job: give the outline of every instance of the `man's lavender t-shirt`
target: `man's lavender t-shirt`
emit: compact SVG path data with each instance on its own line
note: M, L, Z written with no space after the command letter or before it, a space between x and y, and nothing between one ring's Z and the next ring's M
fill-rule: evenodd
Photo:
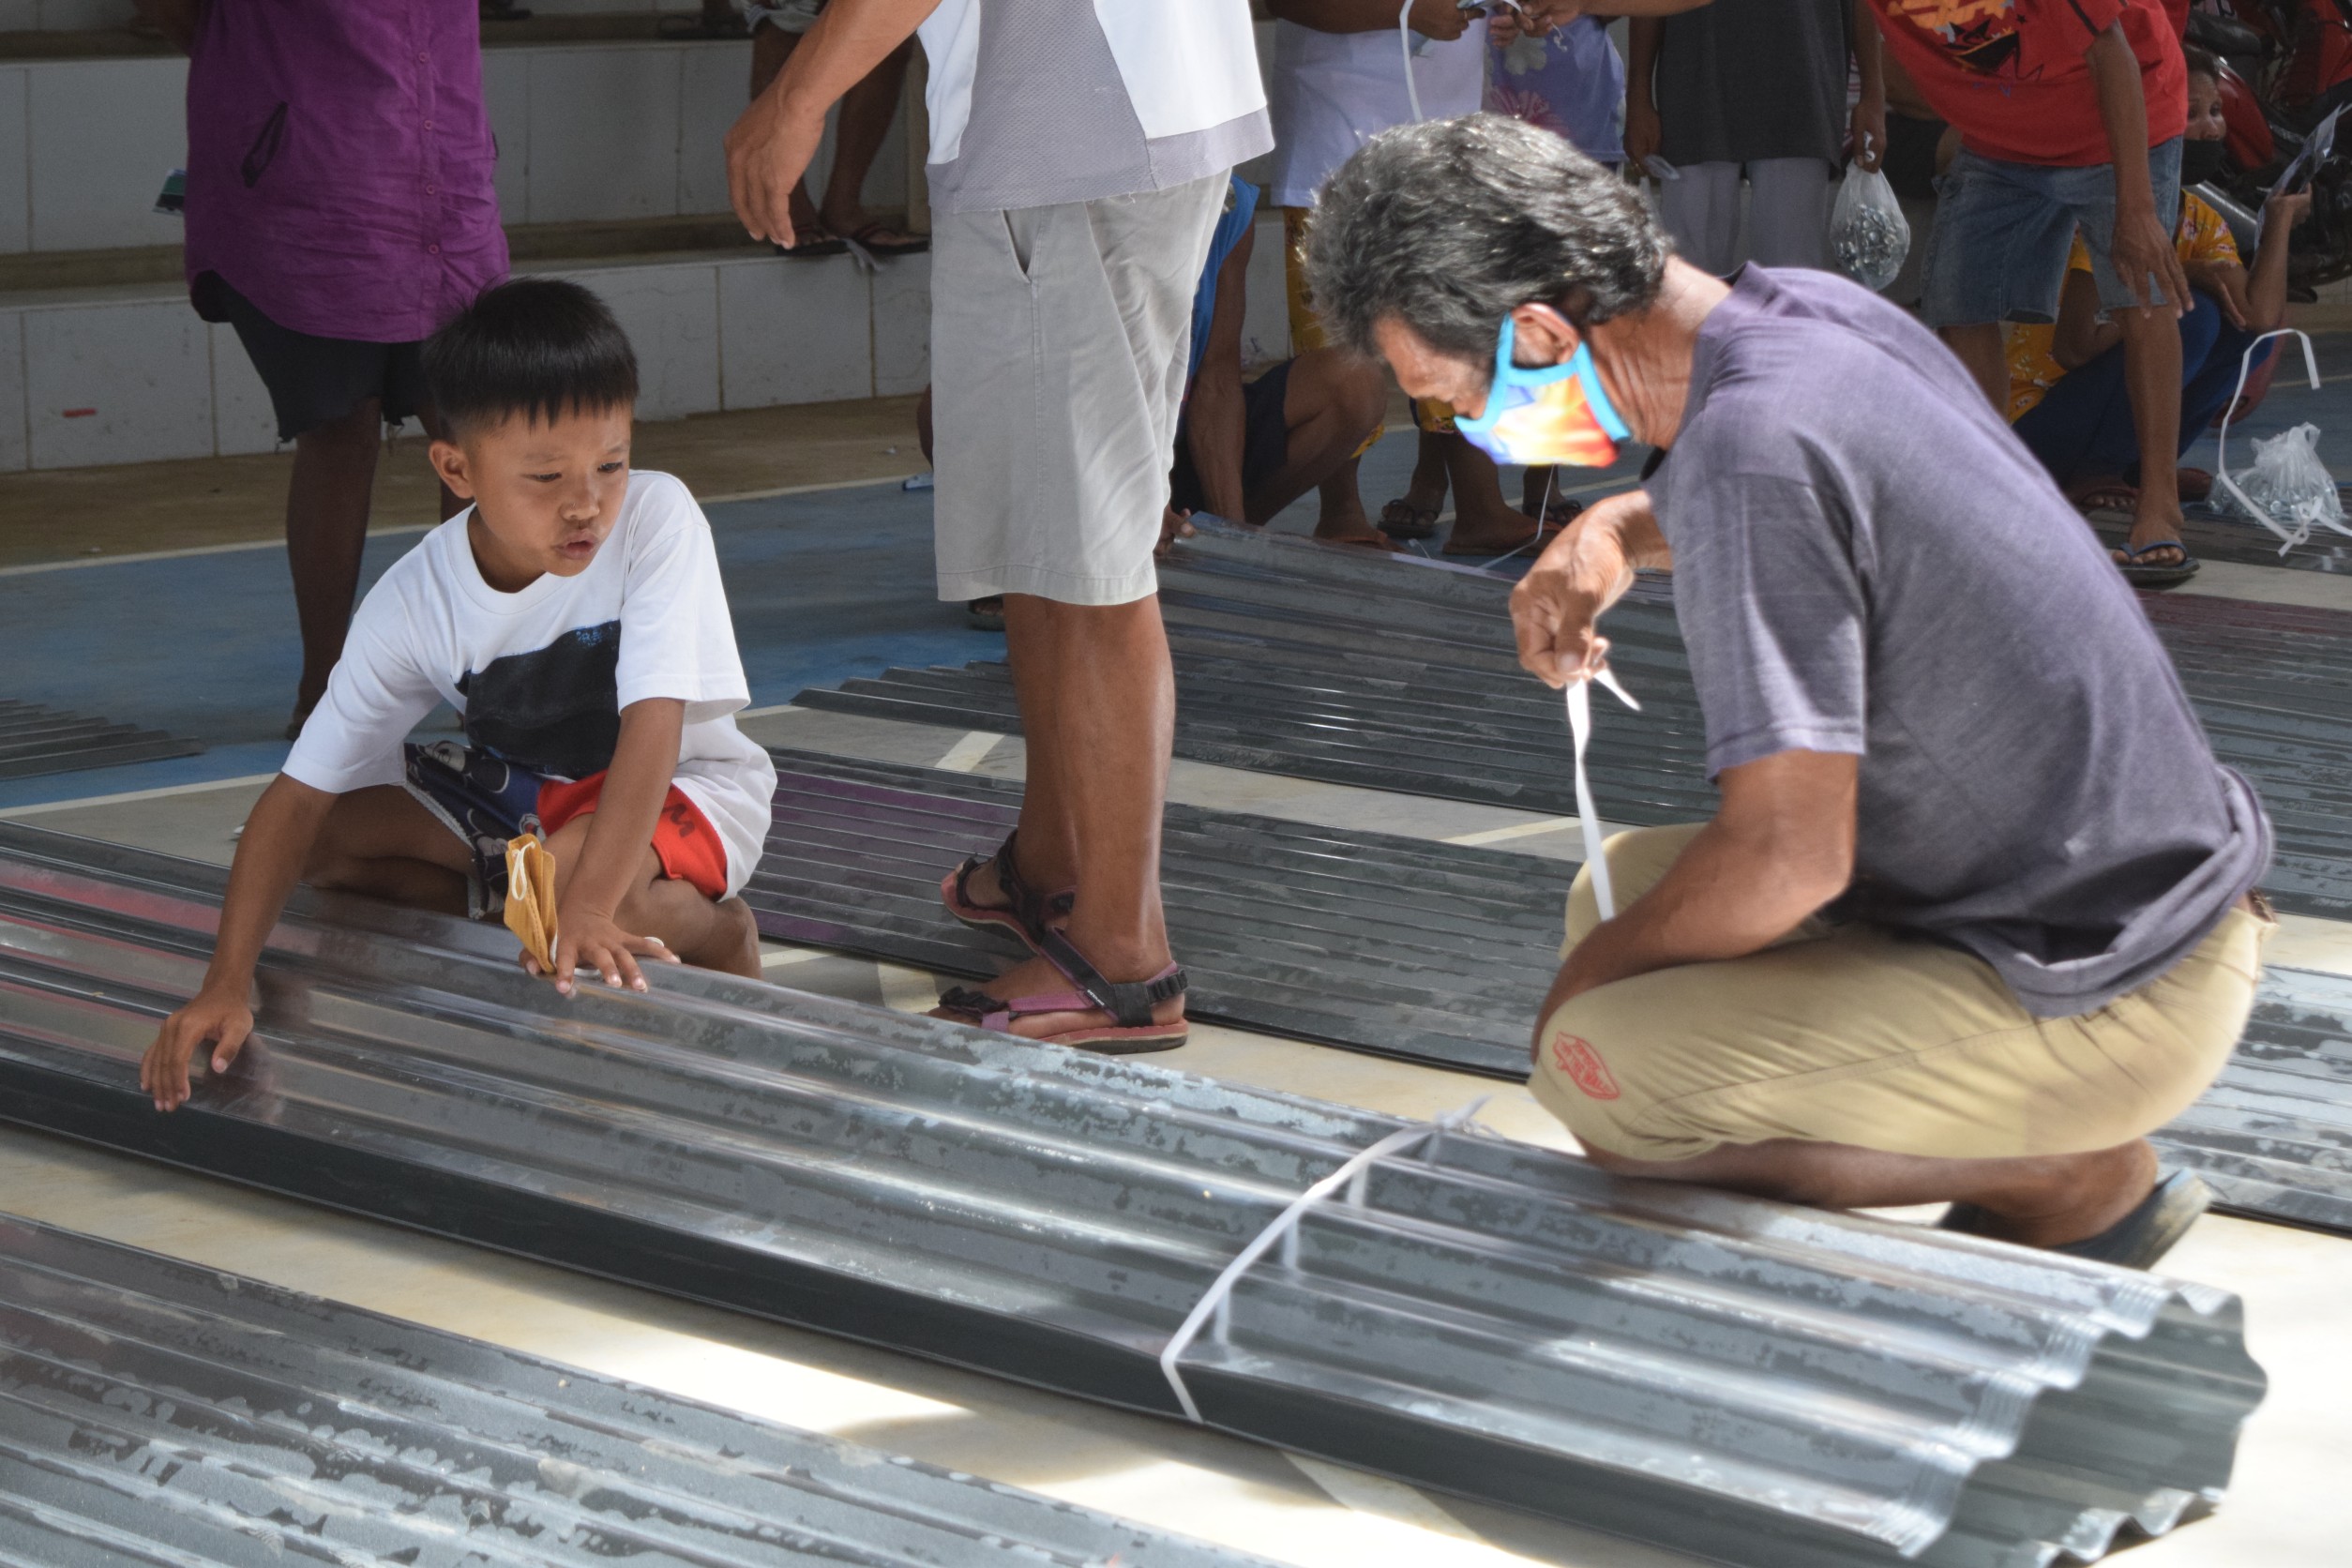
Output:
M1802 749L1860 756L1855 884L1832 912L1954 942L1990 963L2028 1010L2047 1018L2089 1011L2157 977L2199 942L2269 865L2270 828L2247 781L2216 761L2162 645L2102 547L1946 349L1926 329L1876 295L1825 272L1747 267L1700 328L1681 430L1647 488L1674 557L1674 594L1704 715L1710 776L1785 750Z
M190 52L186 271L199 312L221 320L225 313L205 285L207 273L224 279L277 324L317 337L402 343L427 338L507 273L508 256L493 184L495 148L484 105L477 0L234 0L206 6Z

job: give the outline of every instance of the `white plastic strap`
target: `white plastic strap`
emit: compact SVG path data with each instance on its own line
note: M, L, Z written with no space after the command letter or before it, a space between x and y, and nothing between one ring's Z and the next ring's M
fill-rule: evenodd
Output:
M1574 746L1574 783L1586 863L1601 919L1605 921L1615 918L1613 890L1604 850L1604 826L1597 811L1588 777L1586 759L1591 726L1590 691L1591 684L1600 683L1630 709L1639 712L1639 704L1619 683L1606 666L1587 678L1573 680L1565 689L1566 711Z
M1244 1274L1277 1243L1283 1244L1282 1268L1297 1270L1296 1227L1306 1211L1344 1184L1349 1184L1349 1205L1362 1209L1371 1164L1423 1139L1431 1140L1425 1161L1435 1167L1446 1131L1470 1123L1490 1096L1483 1096L1431 1121L1394 1132L1355 1153L1333 1172L1306 1188L1228 1264L1198 1302L1159 1354L1159 1366L1187 1418L1199 1425L1203 1419L1177 1366L1181 1357L1214 1317L1211 1338L1219 1345L1229 1342L1230 1293Z
M1404 0L1398 14L1398 26L1405 83L1413 121L1420 124L1425 118L1418 94L1413 64L1414 51L1409 19L1416 0Z
M2240 374L2224 413L2217 438L2217 470L2214 481L2255 521L2283 540L2280 555L2309 539L2310 523L2292 529L2270 517L2267 509L2254 503L2227 472L2226 442L2230 418L2234 415L2249 376L2254 352L2262 343L2275 338L2293 336L2301 341L2309 385L2314 392L2322 386L2312 341L2306 333L2293 328L2282 328L2262 334L2249 343L2241 357ZM2352 529L2329 520L2326 526L2352 536Z

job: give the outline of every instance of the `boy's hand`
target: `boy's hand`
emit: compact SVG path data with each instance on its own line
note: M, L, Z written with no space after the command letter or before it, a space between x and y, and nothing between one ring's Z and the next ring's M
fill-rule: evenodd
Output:
M169 1017L141 1063L140 1086L150 1093L158 1111L170 1111L190 1098L188 1063L196 1049L211 1042L211 1071L223 1074L238 1055L255 1022L241 995L218 993L208 988Z
M567 903L559 912L552 979L560 995L573 995L575 972L581 967L595 970L609 987L644 991L648 989L636 959L641 957L675 964L681 961L658 938L635 936L622 928L611 915ZM536 960L526 955L520 960L527 972L540 974Z

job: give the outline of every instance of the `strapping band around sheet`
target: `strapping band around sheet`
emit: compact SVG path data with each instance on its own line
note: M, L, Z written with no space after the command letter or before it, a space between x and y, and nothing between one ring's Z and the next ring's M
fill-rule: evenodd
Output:
M1483 1095L1457 1109L1395 1132L1357 1152L1333 1172L1306 1188L1241 1251L1214 1279L1159 1354L1159 1366L1187 1418L1198 1425L1203 1419L1177 1365L1204 1325L1210 1323L1213 1343L1228 1343L1230 1293L1246 1271L1279 1242L1283 1246L1281 1267L1297 1270L1296 1231L1304 1213L1345 1184L1350 1186L1347 1203L1361 1210L1372 1164L1424 1139L1431 1140L1425 1161L1434 1166L1446 1132L1470 1123L1490 1096Z
M1572 681L1565 689L1566 711L1574 746L1574 783L1585 859L1601 920L1615 918L1613 890L1604 850L1604 825L1598 814L1589 780L1585 759L1591 728L1590 691L1592 684L1600 683L1630 709L1639 712L1639 704L1619 683L1606 666L1587 677Z

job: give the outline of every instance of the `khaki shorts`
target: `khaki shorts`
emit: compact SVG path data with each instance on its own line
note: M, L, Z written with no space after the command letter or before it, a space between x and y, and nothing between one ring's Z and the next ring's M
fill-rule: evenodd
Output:
M1961 950L1870 925L1809 922L1782 943L1738 959L1678 966L1609 984L1574 998L1545 1021L1530 1089L1585 1143L1628 1158L1666 1162L1703 1154L1718 1146L1792 1138L1940 1158L2013 1157L2089 1152L2127 1143L2168 1123L2206 1091L2232 1053L2250 1011L2272 923L2235 907L2199 946L2156 980L2090 1013L2051 1019L2029 1015L1984 961ZM1617 898L1625 905L1654 885L1700 827L1640 829L1612 837L1606 851ZM1563 954L1600 922L1585 873L1571 888Z
M934 503L939 597L959 601L1014 592L1085 607L1130 603L1156 591L1153 553L1169 493L1169 465L1188 365L1192 302L1229 181L1223 173L1166 189L1049 206L933 215L931 353L936 460Z

